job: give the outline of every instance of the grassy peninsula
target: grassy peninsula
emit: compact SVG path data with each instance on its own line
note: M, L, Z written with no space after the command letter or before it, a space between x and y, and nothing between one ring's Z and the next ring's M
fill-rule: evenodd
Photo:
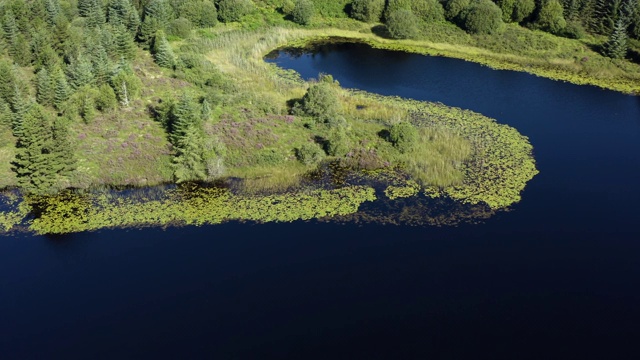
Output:
M545 32L546 27L499 23L496 29L478 31L460 26L462 19L448 16L452 4L427 1L368 2L332 1L294 1L205 0L174 2L162 0L140 1L118 0L40 1L12 0L0 6L3 27L0 90L0 188L10 189L3 196L0 225L5 231L19 225L40 233L60 233L126 226L217 223L228 220L287 221L356 213L360 204L385 197L391 201L419 194L450 199L494 210L504 208L520 200L520 192L537 172L528 140L513 129L471 111L344 89L328 74L311 83L263 61L265 54L280 47L300 47L334 38L366 42L376 47L461 58L498 68L520 70L556 79L595 85L629 93L637 91L640 67L632 61L638 43L631 37L625 38L626 55L615 60L597 47L610 40L599 33L587 33L580 39L570 39ZM151 196L108 192L110 188L145 187L175 183L180 185ZM390 22L396 9L419 17L407 32ZM467 1L465 12L481 5ZM534 24L533 9L527 20Z

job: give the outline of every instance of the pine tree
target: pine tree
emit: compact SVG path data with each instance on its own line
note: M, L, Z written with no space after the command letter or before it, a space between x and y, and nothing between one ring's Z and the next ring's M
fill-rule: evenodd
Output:
M177 140L176 147L176 155L174 159L174 175L177 183L181 183L187 181L201 181L206 179L206 171L203 154L204 137L196 125L191 125L186 128L183 135Z
M60 68L57 68L52 74L54 85L54 90L53 103L57 109L60 109L62 104L68 99L71 93L71 90L68 84L66 77Z
M55 160L53 169L59 176L68 177L76 168L76 163L73 149L69 140L69 134L68 127L63 123L62 118L56 117L53 121L52 131L53 139L53 143L55 151Z
M108 82L112 72L112 66L111 61L102 45L98 44L92 57L93 68L94 70L95 84L99 86Z
M130 60L135 58L136 51L136 47L133 36L132 36L124 25L120 25L115 28L115 45L117 54L120 58L124 58Z
M603 54L611 58L616 59L624 58L626 56L628 49L628 40L627 27L622 19L618 19L612 33L607 41L603 46Z
M195 103L190 95L185 92L175 106L172 112L170 128L171 130L171 137L172 143L177 144L186 133L188 128L192 126L198 128L201 126L200 117L200 113L197 108Z
M6 41L10 44L14 43L19 32L15 16L10 8L5 13L2 20L2 28L4 33L4 37Z
M210 105L207 99L204 99L202 103L202 107L201 116L203 122L205 122L211 119L212 115L212 110Z
M70 164L66 162L72 152L67 139L62 137L67 135L62 129L56 128L52 119L40 105L33 104L25 115L23 123L24 131L18 138L17 150L13 168L17 175L19 186L26 192L40 195L52 193L63 176L69 173Z
M162 67L169 68L173 68L175 64L175 56L165 36L163 31L159 30L156 35L154 42L154 46L153 51L155 60L158 65Z
M36 99L38 103L44 106L50 106L53 104L54 86L50 75L46 68L42 68L36 75L36 86L37 90L36 95Z
M89 59L85 55L81 53L74 59L71 62L67 68L67 73L70 80L71 85L73 89L77 89L86 85L90 85L94 82L93 66Z
M12 98L9 103L10 108L13 113L12 122L12 129L14 136L18 137L22 135L24 128L24 118L29 108L28 102L24 93L17 83L14 86L14 90Z
M13 114L9 106L4 99L0 98L0 128L5 127L3 128L11 129Z
M53 26L55 24L55 20L56 18L61 12L59 1L55 0L45 0L44 5L45 5L46 15L46 21L47 21L49 25Z

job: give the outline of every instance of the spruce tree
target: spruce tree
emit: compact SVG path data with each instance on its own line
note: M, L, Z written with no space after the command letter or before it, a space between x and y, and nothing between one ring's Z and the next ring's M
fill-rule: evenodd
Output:
M93 65L89 59L85 55L81 53L74 59L71 62L67 68L67 73L70 80L71 85L73 89L77 89L86 85L91 85L94 80Z
M55 159L55 149L54 145L51 119L47 116L45 111L38 105L33 105L25 115L23 123L24 131L18 138L17 149L13 168L17 175L19 186L27 193L44 194L51 193L56 182L56 174L54 169Z
M93 65L95 82L96 85L99 86L108 82L112 72L112 66L111 61L106 51L102 45L98 44L96 48L91 60Z
M57 16L61 13L61 10L60 5L58 0L45 0L44 5L45 5L46 15L46 20L48 24L52 26L55 24L55 20Z
M622 19L618 19L614 28L606 43L604 44L602 49L604 55L614 59L620 59L625 57L627 53L628 49L628 40L627 27Z
M174 175L177 183L181 183L187 181L201 181L206 179L206 171L203 153L204 136L199 128L195 125L191 125L186 128L182 136L177 140L176 147L176 155L173 162L174 168Z
M158 65L162 67L169 68L173 68L175 64L175 56L165 36L163 31L159 30L155 37L153 51L155 60Z
M11 129L13 114L9 106L4 99L0 98L0 128L2 128Z
M52 75L54 86L54 90L53 103L56 108L60 109L62 104L68 99L71 93L71 90L68 84L66 77L61 69L59 67L54 70Z
M64 123L62 118L57 117L53 119L52 129L54 153L53 171L59 175L57 176L68 177L76 168L76 162L73 149L69 140L69 135L68 126Z
M197 128L201 127L201 123L199 120L201 114L198 110L195 103L190 95L185 92L175 106L172 112L170 128L171 130L171 142L177 145L179 141L186 133L188 128L193 126Z
M24 118L29 108L29 104L25 94L17 83L14 86L13 96L9 104L11 109L13 113L12 122L12 129L14 136L18 137L22 135L24 128Z
M50 106L53 104L54 86L50 74L46 68L42 68L36 75L36 99L38 103L44 106Z
M211 119L212 115L212 110L210 105L207 99L204 99L202 103L202 107L201 116L203 122L205 122Z
M136 51L136 47L133 37L124 25L118 25L115 29L115 44L117 55L121 58L131 60L135 58Z

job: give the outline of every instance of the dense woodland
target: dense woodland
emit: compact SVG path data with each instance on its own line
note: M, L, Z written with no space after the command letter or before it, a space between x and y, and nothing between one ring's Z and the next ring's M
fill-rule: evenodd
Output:
M485 36L500 32L505 23L517 23L527 28L545 31L560 37L579 39L587 36L600 40L594 50L612 59L634 59L634 42L640 39L640 6L638 0L330 0L1 0L0 6L0 148L11 149L0 153L1 167L10 167L13 178L0 179L0 187L16 185L27 193L48 194L70 187L156 183L164 181L209 181L224 175L226 167L280 163L282 155L278 153L262 153L259 160L239 159L215 133L224 131L225 118L221 107L232 106L240 112L248 100L233 92L238 90L212 64L196 51L176 51L185 40L203 29L219 26L219 22L249 29L272 26L314 27L314 19L351 19L373 24L380 36L395 38L420 38L434 23L453 24L470 34ZM330 125L325 146L304 145L291 149L298 160L305 165L316 163L325 156L341 156L349 150L333 80L326 78L310 88L305 97L284 111L273 104L253 104L265 115L285 116L289 114L312 117L319 123ZM391 129L390 141L401 154L417 138L416 131L406 124ZM132 181L121 174L143 172L145 167L152 167L158 178L144 173ZM111 137L126 137L117 150L107 141ZM119 177L111 177L117 161L126 163ZM161 133L148 128L147 118L160 125Z

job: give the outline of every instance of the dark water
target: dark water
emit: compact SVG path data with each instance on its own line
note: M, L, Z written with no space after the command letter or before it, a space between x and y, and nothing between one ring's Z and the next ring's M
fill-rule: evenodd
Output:
M136 230L115 230L55 237L7 237L0 239L0 359L89 359L192 358L241 359L366 359L443 358L448 359L637 358L640 331L640 212L636 209L640 196L640 99L590 87L581 87L513 72L495 71L462 61L380 51L357 45L342 45L294 59L284 54L276 63L299 71L306 78L322 72L333 74L344 86L434 101L478 111L513 126L531 139L541 173L530 183L514 211L494 216L482 224L443 228L319 223L249 225L232 223L218 226Z

